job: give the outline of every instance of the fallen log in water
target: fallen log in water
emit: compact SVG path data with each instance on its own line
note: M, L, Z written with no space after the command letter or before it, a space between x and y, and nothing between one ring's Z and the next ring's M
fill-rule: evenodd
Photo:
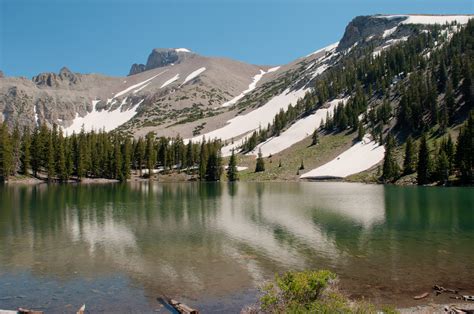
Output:
M437 293L438 294L442 292L452 293L454 294L458 294L458 290L445 288L441 286L437 285L434 285L433 288Z
M430 293L426 292L424 293L420 295L419 295L412 297L416 300L418 300L426 298L426 297L430 295L428 294Z
M38 311L21 308L18 308L18 310L0 310L0 314L43 314L43 311Z
M179 313L184 314L198 314L199 312L197 310L193 309L188 306L173 299L171 299L167 302L176 309Z

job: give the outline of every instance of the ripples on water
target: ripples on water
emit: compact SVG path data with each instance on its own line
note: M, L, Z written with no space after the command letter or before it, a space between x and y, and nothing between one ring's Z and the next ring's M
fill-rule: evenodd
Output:
M5 307L31 306L60 311L87 302L91 309L111 311L115 309L153 310L158 307L156 297L162 295L173 296L209 310L237 309L254 299L255 287L275 273L290 269L329 268L340 274L343 287L354 296L364 296L378 302L392 302L439 282L473 288L474 188L432 188L384 186L338 183L305 183L174 184L140 183L100 185L0 186L0 306Z

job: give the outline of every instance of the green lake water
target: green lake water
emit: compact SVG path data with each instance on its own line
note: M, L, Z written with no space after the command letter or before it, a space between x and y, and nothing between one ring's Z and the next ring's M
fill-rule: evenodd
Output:
M235 312L256 299L256 288L275 274L286 270L331 269L339 275L341 288L351 297L362 298L381 304L413 305L412 296L429 290L434 283L474 292L474 188L403 187L341 183L267 183L203 184L198 183L168 184L139 182L124 184L81 185L0 185L0 308L13 309L22 306L54 312L72 312L84 304L92 312L153 312L161 308L156 297L164 296L173 297L206 312Z

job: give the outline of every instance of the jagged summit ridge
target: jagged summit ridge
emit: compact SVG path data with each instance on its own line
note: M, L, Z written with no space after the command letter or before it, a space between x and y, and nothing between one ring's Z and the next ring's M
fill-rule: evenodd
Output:
M31 79L37 86L58 87L62 85L72 85L77 83L80 79L79 75L77 75L71 71L66 67L62 67L58 74L52 72L46 73L41 73Z
M172 64L176 64L180 63L189 57L194 54L188 49L184 48L154 48L148 57L146 64L138 64L136 63L132 65L128 75L133 75L149 70L166 66Z

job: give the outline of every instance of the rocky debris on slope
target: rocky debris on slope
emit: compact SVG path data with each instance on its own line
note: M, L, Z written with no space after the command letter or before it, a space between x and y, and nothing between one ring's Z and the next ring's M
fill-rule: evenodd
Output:
M142 64L133 64L129 72L129 76L153 69L163 67L168 65L180 63L189 57L192 53L185 49L159 48L155 48L157 49L153 49L147 60L146 65Z
M404 16L387 18L382 18L375 16L358 16L351 21L347 26L344 34L341 40L337 49L340 51L347 49L351 47L356 43L367 37L377 35L382 35L384 31L395 27L408 17Z
M39 87L58 87L62 85L72 85L77 84L80 79L80 77L72 72L66 67L63 67L58 74L54 73L41 73L31 79Z

